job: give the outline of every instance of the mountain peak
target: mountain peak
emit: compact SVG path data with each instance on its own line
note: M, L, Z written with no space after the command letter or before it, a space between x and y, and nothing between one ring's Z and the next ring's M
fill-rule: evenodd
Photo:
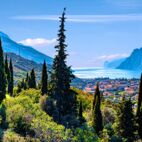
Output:
M134 70L141 70L142 68L142 57L141 59L142 55L142 48L138 48L140 49L137 48L135 49L134 49L130 56L117 67L119 69Z

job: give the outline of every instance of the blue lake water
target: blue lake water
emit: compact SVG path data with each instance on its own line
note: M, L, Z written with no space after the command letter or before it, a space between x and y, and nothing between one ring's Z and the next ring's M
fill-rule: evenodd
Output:
M82 78L100 78L109 77L110 79L121 78L125 78L129 79L134 78L140 78L141 72L142 71L136 71L124 70L116 69L100 68L80 68L76 69L72 69L74 70L74 73L77 77Z

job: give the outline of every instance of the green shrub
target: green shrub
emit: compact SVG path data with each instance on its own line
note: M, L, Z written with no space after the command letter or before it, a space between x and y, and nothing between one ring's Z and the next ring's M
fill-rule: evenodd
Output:
M6 132L5 130L2 141L5 142L26 142L25 138L20 136L20 135L15 133L15 132L8 130Z
M38 103L39 101L39 99L41 95L41 91L39 90L33 89L29 89L27 90L23 90L20 94L20 96L26 96L30 97L30 98L34 103Z
M38 140L43 141L54 141L61 142L65 140L69 140L70 138L65 136L67 134L65 129L64 126L60 125L59 125L53 121L51 117L44 112L41 107L39 102L40 94L38 90L30 89L31 90L22 91L18 96L14 98L9 96L3 102L2 108L1 109L5 107L6 119L5 121L7 122L8 126L13 132L6 132L5 135L4 140L7 141L5 140L15 139L15 142L18 138L19 139L22 141L26 141L26 139L21 138L20 135L25 136L29 135L29 139L32 139L32 137L36 138L37 142ZM17 134L13 133L16 132ZM47 97L44 98L43 100Z

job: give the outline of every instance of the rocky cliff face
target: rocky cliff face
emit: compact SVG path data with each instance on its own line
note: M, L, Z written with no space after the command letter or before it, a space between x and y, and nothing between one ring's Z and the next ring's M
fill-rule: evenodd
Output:
M117 68L119 69L134 70L142 70L142 48L138 49L135 49L132 53L127 59L126 57L126 61L125 59Z

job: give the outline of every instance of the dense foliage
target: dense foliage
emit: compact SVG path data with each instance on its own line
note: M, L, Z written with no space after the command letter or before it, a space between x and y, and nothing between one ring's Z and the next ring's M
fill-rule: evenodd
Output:
M117 118L116 133L120 136L121 136L127 140L129 142L133 142L135 138L135 129L136 129L134 116L133 111L133 102L132 104L131 99L125 100L125 96L124 98L118 107L117 114L118 117Z

